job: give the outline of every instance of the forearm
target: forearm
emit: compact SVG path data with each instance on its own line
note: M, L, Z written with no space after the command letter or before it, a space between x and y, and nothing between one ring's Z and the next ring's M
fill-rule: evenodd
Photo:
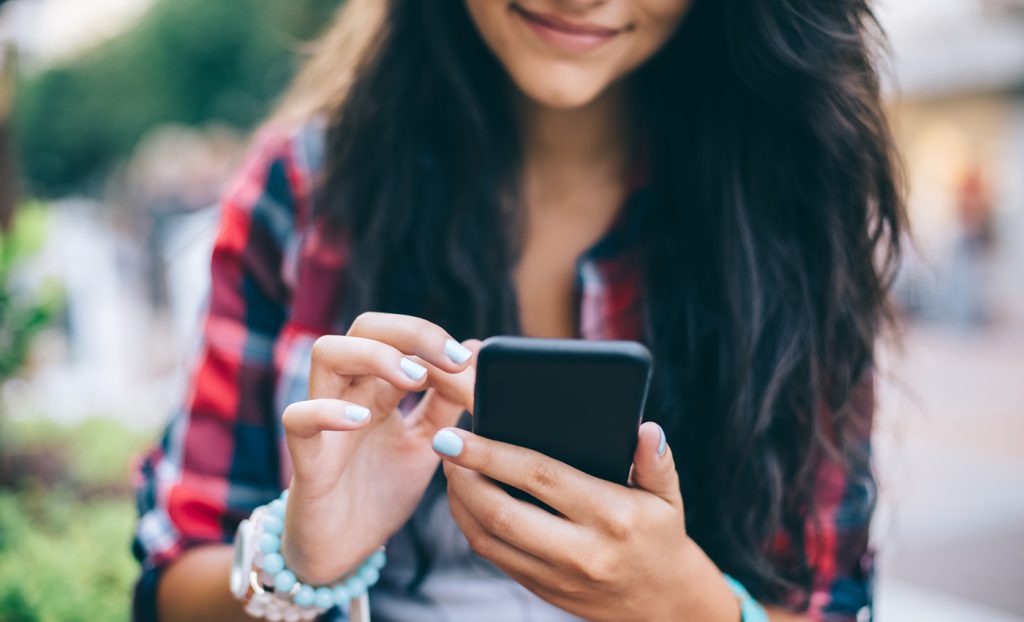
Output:
M740 622L741 614L737 597L728 586L720 570L695 542L689 541L688 568L682 572L697 584L688 592L694 595L676 611L690 611L690 619L706 621ZM810 617L775 607L765 607L771 622L812 622Z
M681 612L686 612L685 619L712 622L739 622L741 617L739 602L729 587L717 566L693 540L687 538L682 562L677 569L677 576L669 585L685 585L689 587L684 590L675 590L675 594L663 599L663 603L668 604L670 609L655 619L678 620Z
M811 618L805 614L799 614L775 607L765 607L771 621L772 622L813 622Z
M159 619L163 622L187 621L192 622L224 622L253 620L243 612L241 605L232 595L228 586L233 557L233 547L225 544L214 544L198 547L186 552L166 569L160 581L157 597Z

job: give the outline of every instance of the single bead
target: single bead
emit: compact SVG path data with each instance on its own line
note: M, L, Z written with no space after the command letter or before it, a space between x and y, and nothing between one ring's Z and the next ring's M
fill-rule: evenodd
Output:
M346 606L351 601L351 595L345 584L343 583L333 587L333 597L336 604L340 607Z
M284 561L282 556L278 553L271 553L264 556L262 561L261 566L265 571L271 574L275 574L281 571L284 567Z
M264 532L276 535L280 535L283 530L283 522L281 518L272 514L268 514L263 519L263 524L262 524Z
M313 588L305 584L301 584L293 599L293 602L300 607L309 607L314 603L315 597L315 593Z
M301 616L299 610L291 608L286 610L284 614L284 622L298 622L301 620Z
M331 588L327 587L319 587L315 592L315 604L318 608L327 609L331 608L334 604L333 594Z
M286 593L291 591L297 581L296 577L292 571L283 568L275 577L274 582L274 589L276 593Z
M384 549L379 549L373 553L368 560L369 564L378 569L382 568L386 563L386 555Z
M274 553L279 551L280 543L280 539L277 535L269 533L264 533L260 535L259 544L259 550L265 554Z
M283 618L283 614L277 609L273 609L267 611L264 618L270 622L281 622Z
M364 565L358 572L358 577L363 580L367 587L373 586L378 581L380 574L378 569L369 565Z
M352 598L357 598L362 596L366 592L367 588L366 584L358 575L349 578L345 584Z
M279 499L275 499L268 504L268 512L272 515L276 516L279 518L283 519L285 515L285 503Z

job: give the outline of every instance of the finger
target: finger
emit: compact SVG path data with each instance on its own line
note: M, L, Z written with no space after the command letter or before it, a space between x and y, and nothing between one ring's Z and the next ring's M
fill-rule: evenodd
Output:
M421 433L431 437L439 428L456 425L464 412L473 413L475 380L475 358L482 341L473 339L463 342L464 346L471 351L472 355L469 365L462 371L454 374L434 373L434 367L429 363L421 360L417 361L428 367L428 375L431 387L415 410L409 415L408 424L413 428L419 428Z
M473 551L481 557L493 563L506 572L536 581L541 579L557 576L555 568L548 563L503 541L486 530L465 507L461 500L456 496L449 495L449 503L452 515Z
M453 401L432 387L426 393L406 419L407 426L422 438L431 438L439 428L456 425L466 410L462 404Z
M452 373L460 371L466 367L473 355L472 351L454 339L441 327L424 319L407 315L373 312L367 312L359 315L353 322L347 335L377 340L386 343L407 354L414 354L445 372Z
M443 396L448 402L458 405L460 412L464 410L472 412L473 407L475 380L475 367L468 367L462 371L454 374L442 372L438 373L436 368L429 363L416 359L428 369L429 386Z
M529 449L484 438L467 431L454 428L445 428L435 433L433 447L443 460L465 467L529 493L576 523L589 523L599 507L617 503L622 500L616 489L628 490L584 473L564 463Z
M632 480L635 487L646 490L674 505L681 505L682 501L678 478L671 449L668 445L663 428L658 423L646 422L640 426L638 444L634 455Z
M449 496L458 500L474 521L490 534L504 542L533 556L558 566L570 565L577 557L582 544L579 529L564 518L552 514L534 505L514 498L490 480L472 470L446 462L444 466L448 482Z
M368 424L373 416L369 408L343 400L322 398L292 403L286 408L282 416L282 424L287 434L299 438L308 438L327 430L338 431L349 431L361 428Z
M365 428L373 417L369 408L347 401L323 398L293 403L287 407L282 416L289 458L294 476L311 477L323 469L326 462L341 467L346 464L352 453L343 449L357 441L358 430ZM322 432L330 434L343 433L339 436L330 437Z
M422 388L426 384L427 369L398 349L386 343L372 339L350 336L326 335L317 339L312 348L309 388L310 398L329 397L338 397L351 382L354 376L375 376L390 383L402 393Z

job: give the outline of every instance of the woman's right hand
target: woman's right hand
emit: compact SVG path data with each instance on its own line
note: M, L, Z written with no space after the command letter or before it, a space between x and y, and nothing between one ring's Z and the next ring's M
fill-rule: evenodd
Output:
M294 403L284 411L283 422L293 471L282 543L286 563L302 581L315 585L329 583L355 568L409 519L440 462L430 444L437 429L455 424L463 411L472 409L475 372L470 359L479 342L457 343L439 326L417 317L367 312L356 319L346 335L319 337L312 350L308 401ZM426 394L411 413L404 417L398 410L399 401L409 392L426 389Z

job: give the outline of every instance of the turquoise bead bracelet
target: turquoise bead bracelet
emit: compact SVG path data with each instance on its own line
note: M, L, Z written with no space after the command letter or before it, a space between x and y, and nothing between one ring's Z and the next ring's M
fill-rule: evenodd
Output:
M311 586L298 581L294 573L285 566L285 562L280 550L288 493L286 489L280 497L256 510L263 510L257 529L259 534L257 544L261 557L258 563L259 567L268 577L267 583L273 586L275 594L290 595L293 604L304 608L315 607L326 610L334 606L345 607L352 600L363 596L380 579L380 571L387 561L383 546L371 554L358 569L347 578L331 586Z
M755 600L741 583L725 573L724 577L729 587L739 601L741 612L741 622L769 622L769 618L764 608Z

